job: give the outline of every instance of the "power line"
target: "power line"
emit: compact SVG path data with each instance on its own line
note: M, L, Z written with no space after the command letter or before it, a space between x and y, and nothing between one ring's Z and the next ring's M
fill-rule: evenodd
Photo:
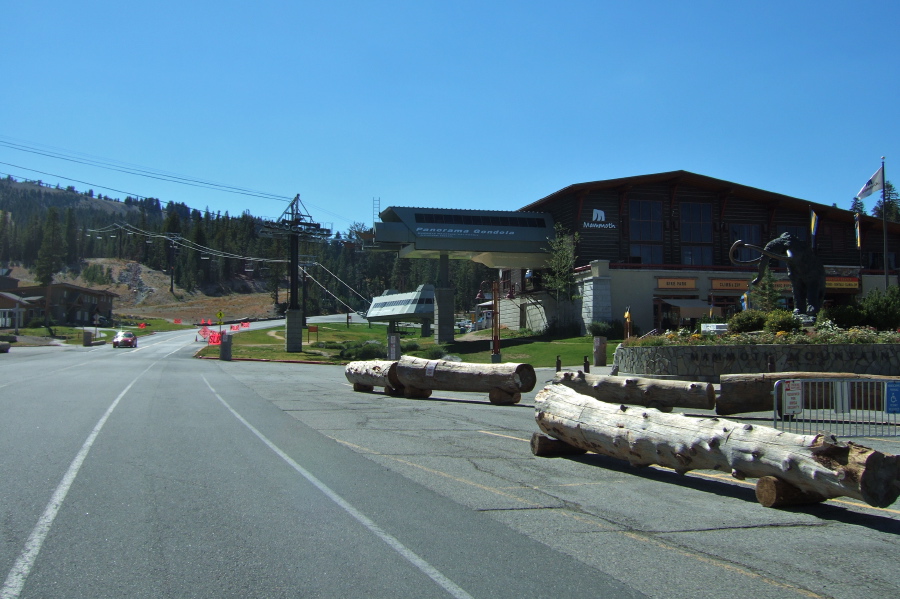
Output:
M84 157L70 151L56 148L49 150L31 142L24 142L0 135L0 147L80 164L168 182L251 197L290 202L293 198L287 196L209 181L195 177L184 176L146 167L131 165L103 158ZM69 181L73 181L143 198L149 197L83 181L20 166L8 164L25 170L57 177ZM352 223L347 217L310 203L318 210L345 222Z
M216 183L196 178L176 175L141 167L121 167L112 162L98 160L74 158L61 153L42 151L36 148L20 144L11 143L0 139L0 146L52 158L114 171L165 181L253 197L286 201L291 199L284 196L223 184Z

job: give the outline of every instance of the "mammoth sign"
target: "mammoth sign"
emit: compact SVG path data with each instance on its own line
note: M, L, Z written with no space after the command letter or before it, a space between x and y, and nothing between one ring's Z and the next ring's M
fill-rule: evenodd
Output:
M814 317L821 308L824 301L826 278L824 265L807 244L789 233L784 233L769 242L763 248L737 240L732 246L728 256L734 265L759 264L758 276L749 283L751 287L759 282L768 267L771 259L783 261L787 266L787 273L791 283L794 300L794 313ZM760 252L760 257L753 260L740 260L735 257L735 251L744 247Z

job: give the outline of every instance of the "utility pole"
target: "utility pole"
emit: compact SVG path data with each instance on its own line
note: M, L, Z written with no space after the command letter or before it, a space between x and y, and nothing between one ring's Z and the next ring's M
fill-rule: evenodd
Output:
M167 233L166 236L170 246L170 293L174 294L174 276L176 257L176 242L181 238L180 234L174 233Z
M258 231L262 236L289 236L290 251L290 294L286 313L285 352L302 352L303 328L305 324L305 284L302 310L300 303L300 265L299 244L301 236L304 240L321 240L330 236L330 230L324 228L307 214L298 193L278 220L260 225Z

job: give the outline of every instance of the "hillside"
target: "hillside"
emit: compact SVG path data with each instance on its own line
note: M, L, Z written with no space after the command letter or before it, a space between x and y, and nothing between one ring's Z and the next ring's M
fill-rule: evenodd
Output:
M64 282L89 288L109 290L119 295L114 304L114 312L117 316L156 317L172 320L178 318L186 322L197 322L201 319L214 319L218 311L224 312L226 320L245 318L265 318L273 315L271 296L266 292L261 291L253 281L237 279L230 284L235 291L226 294L208 295L200 291L188 292L176 286L174 295L169 292L170 278L164 272L150 269L135 262L115 259L98 258L86 260L91 264L99 264L104 270L110 267L115 284L109 285L98 285L87 283L79 276L59 274L54 278L55 282ZM20 280L22 286L38 284L28 270L20 267L12 267L12 276Z

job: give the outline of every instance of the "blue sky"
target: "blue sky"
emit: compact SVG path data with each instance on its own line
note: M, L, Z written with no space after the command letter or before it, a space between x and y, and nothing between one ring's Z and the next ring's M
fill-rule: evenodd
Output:
M900 180L900 134L897 111L900 53L892 40L900 24L900 2L689 2L378 1L256 2L163 0L151 3L42 1L5 3L0 32L5 71L0 83L0 171L124 198L127 192L222 211L277 217L298 192L312 218L344 232L353 222L372 223L374 197L387 206L517 209L570 184L681 169L845 209L886 155L887 180ZM71 159L145 170L272 194L285 200L246 196L168 182L77 162ZM864 200L870 211L876 196Z

